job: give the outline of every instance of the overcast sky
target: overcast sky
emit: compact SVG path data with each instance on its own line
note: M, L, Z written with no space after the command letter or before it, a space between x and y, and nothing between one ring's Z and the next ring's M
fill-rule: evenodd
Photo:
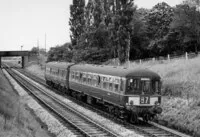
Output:
M21 45L23 45L23 50L31 50L32 46L37 46L37 39L41 48L45 48L45 32L47 37L47 49L53 46L60 45L70 41L70 32L68 23L70 14L69 6L72 2L72 0L0 0L0 51L17 50L21 50ZM142 7L146 8L150 8L159 2L165 1L167 3L172 6L181 3L182 0L135 0L135 4L140 8Z

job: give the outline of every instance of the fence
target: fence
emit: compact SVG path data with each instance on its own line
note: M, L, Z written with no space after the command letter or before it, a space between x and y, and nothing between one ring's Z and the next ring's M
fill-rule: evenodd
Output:
M200 52L196 53L191 52L193 53L189 53L185 52L187 53L180 55L169 55L169 54L166 56L162 56L155 58L156 57L152 58L148 58L144 59L135 60L132 62L142 64L143 62L147 62L162 61L169 61L177 59L185 59L186 60L197 57L200 53Z
M185 54L173 55L169 55L169 54L166 56L153 57L153 58L140 59L132 61L131 62L132 63L140 64L145 63L158 61L162 62L163 61L170 61L178 59L184 59L186 60L197 57L200 53L200 52L196 53L193 52L189 53L186 52ZM119 66L119 64L120 64L118 59L116 58L117 59L113 59L108 61L104 63L104 65L108 65ZM130 61L129 62L124 64L126 66L130 66Z

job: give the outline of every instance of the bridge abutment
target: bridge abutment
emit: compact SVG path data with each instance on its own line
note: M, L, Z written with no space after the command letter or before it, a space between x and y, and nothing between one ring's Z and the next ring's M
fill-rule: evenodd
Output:
M22 56L22 68L25 68L28 64L28 56Z

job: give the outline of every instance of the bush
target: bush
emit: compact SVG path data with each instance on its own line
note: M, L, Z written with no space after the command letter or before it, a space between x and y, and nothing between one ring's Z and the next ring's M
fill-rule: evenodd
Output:
M15 114L14 109L14 100L13 102L9 96L10 95L5 93L7 92L2 92L4 91L0 89L1 93L0 91L0 99L1 97L0 101L0 105L1 103L0 108L0 115L1 115L5 118L4 129L6 128L6 121L14 117L14 112Z

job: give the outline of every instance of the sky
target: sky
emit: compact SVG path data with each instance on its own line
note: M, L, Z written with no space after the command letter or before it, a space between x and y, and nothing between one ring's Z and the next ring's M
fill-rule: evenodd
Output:
M69 18L70 16L70 4L72 4L72 0L0 0L0 51L5 51L22 50L30 50L38 45L39 42L39 48L45 48L45 33L46 35L46 45L47 51L51 47L53 47L57 45L61 45L67 42L70 42ZM135 0L135 4L140 8L151 8L159 2L163 1L167 3L171 6L174 6L182 2L182 0Z

